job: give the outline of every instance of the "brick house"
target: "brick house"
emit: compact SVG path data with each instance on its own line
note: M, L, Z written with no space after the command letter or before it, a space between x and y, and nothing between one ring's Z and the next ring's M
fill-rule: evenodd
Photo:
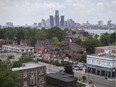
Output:
M20 80L21 87L46 87L46 67L38 64L37 63L29 62L28 63L24 63L22 67L12 68L12 72L13 71L17 72Z
M74 43L71 43L64 41L61 43L61 47L63 50L64 54L68 57L73 60L78 60L83 53L84 53L85 49L78 45Z
M11 40L0 39L0 47L1 49L2 45L9 45L10 43L10 45L14 43L14 42L15 41Z
M105 46L101 47L97 47L95 48L95 52L96 54L106 52L104 53L108 53L108 52L116 54L116 47L114 46ZM109 52L109 50L110 50L110 51Z

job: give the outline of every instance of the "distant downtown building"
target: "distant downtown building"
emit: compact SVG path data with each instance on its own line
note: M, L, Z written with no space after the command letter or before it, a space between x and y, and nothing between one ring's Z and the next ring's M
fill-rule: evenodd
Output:
M55 26L59 27L59 11L57 9L55 12Z
M53 15L50 15L50 27L54 27L54 19Z
M11 22L7 22L6 25L8 27L13 27L13 23Z
M60 26L63 27L64 27L64 23L65 23L64 19L64 15L61 16Z

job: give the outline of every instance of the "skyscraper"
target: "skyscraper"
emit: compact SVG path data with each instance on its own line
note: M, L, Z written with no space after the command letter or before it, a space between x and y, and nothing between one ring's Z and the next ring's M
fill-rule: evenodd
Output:
M64 16L62 15L61 17L60 26L63 27L64 27Z
M59 27L59 11L57 9L55 12L55 26Z
M46 24L45 19L42 19L41 22L41 27L44 28L46 27Z
M98 21L98 26L103 26L103 21Z
M107 26L111 27L111 20L108 20L107 25Z
M51 14L50 17L50 27L54 27L54 18Z

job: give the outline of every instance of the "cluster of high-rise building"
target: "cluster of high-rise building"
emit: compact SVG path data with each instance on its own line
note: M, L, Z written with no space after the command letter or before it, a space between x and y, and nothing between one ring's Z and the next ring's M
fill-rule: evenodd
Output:
M38 27L43 28L41 27L46 28L56 27L65 28L69 28L70 26L70 28L75 26L75 21L71 19L67 19L65 22L65 17L66 16L62 15L60 17L59 12L58 10L55 10L55 15L54 16L52 15L51 14L47 20L43 19L42 19L40 23L38 23Z
M87 21L87 22L81 24L76 22L72 19L71 18L69 19L65 19L65 16L63 15L59 15L59 10L55 10L55 14L53 15L49 15L49 18L47 19L40 19L42 20L38 23L39 22L36 22L31 25L26 24L26 25L22 27L29 27L41 29L41 28L45 28L48 29L46 28L58 27L63 29L66 28L70 29L73 28L78 28L93 29L106 29L110 28L115 29L116 28L116 24L113 24L111 20L108 20L106 24L105 25L103 20L98 20L98 23L96 24L92 24ZM0 29L6 27L20 27L18 26L14 26L12 22L8 22L4 25L6 26L1 26L0 24Z

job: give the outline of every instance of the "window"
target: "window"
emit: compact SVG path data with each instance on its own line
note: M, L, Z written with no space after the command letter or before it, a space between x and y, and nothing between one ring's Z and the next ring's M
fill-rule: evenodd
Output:
M31 78L30 81L30 85L35 85L35 78Z
M39 75L43 75L44 74L44 70L39 70Z
M23 74L23 78L27 78L27 73L25 71Z
M39 77L39 82L43 82L44 80L44 76L40 76L42 77Z

